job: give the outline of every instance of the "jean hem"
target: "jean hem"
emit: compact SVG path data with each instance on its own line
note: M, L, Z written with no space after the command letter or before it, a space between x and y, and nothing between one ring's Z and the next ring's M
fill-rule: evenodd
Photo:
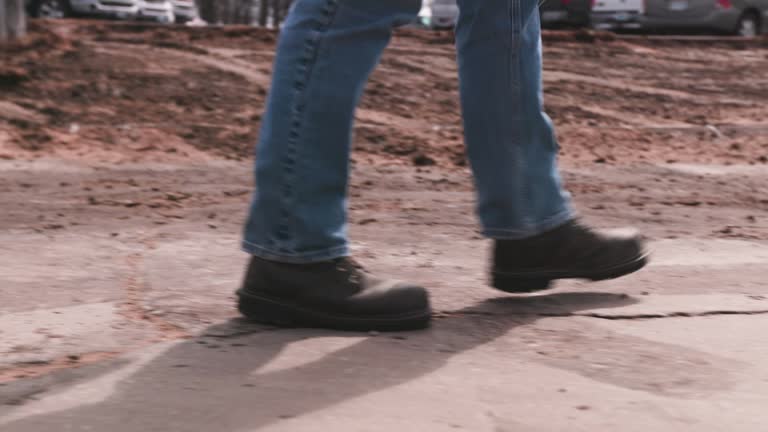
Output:
M517 240L532 237L554 229L568 222L576 217L572 209L568 208L532 226L528 226L524 228L486 228L481 233L488 238L502 240Z
M266 260L288 263L298 264L328 261L337 258L345 257L349 255L349 248L345 245L321 250L299 253L288 253L271 250L247 241L243 240L241 244L241 249L250 254Z

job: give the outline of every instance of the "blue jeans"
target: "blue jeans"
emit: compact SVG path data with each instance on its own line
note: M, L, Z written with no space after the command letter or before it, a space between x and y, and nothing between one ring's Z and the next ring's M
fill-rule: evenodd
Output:
M296 0L281 34L273 74L273 80L257 148L255 191L243 241L243 250L266 259L298 263L327 260L348 255L346 222L349 157L354 111L368 77L389 41L393 27L414 21L422 0ZM459 0L460 16L456 31L462 111L466 143L478 193L478 212L485 236L498 239L518 239L533 236L561 225L572 218L568 194L562 189L556 161L558 147L550 119L543 111L540 26L537 0Z

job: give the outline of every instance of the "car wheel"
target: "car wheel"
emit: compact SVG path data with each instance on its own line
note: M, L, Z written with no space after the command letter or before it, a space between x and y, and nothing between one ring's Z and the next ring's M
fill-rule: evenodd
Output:
M738 22L736 30L737 35L744 37L757 37L760 33L760 24L759 17L755 13L751 12L745 12L741 17Z
M33 12L34 16L41 18L64 18L70 15L69 4L64 0L37 0L34 4Z

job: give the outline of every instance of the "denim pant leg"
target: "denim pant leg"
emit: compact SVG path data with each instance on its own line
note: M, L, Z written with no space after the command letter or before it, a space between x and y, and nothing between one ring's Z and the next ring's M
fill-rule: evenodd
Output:
M377 63L390 38L393 26L412 21L420 9L420 0L296 0L281 33L274 68L272 85L258 143L255 169L256 187L244 235L243 249L251 254L279 261L300 263L326 260L347 255L346 222L346 198L351 132L355 108L370 73Z
M460 16L456 33L459 64L461 98L467 148L478 191L478 211L485 235L493 238L514 239L529 237L559 226L573 217L568 195L562 188L557 166L558 147L550 118L543 112L540 24L537 0L459 0Z

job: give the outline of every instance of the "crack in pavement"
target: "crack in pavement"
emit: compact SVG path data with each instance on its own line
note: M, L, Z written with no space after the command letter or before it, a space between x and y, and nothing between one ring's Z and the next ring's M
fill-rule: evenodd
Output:
M731 310L712 310L714 311L694 312L680 312L635 314L618 315L614 315L595 313L578 313L563 316L578 316L603 319L612 320L631 320L652 319L675 318L690 318L727 315L755 315L768 314L768 310L739 311Z
M141 274L144 258L144 252L137 252L129 255L125 258L129 268L129 274L126 279L124 284L125 292L125 300L119 303L120 314L129 321L142 321L150 323L158 334L158 336L146 342L150 343L167 340L182 338L190 336L188 332L179 326L169 322L163 319L158 316L149 314L147 309L144 305L144 295L147 290L147 286ZM151 235L139 241L145 250L155 248L155 244L151 237Z
M729 310L717 310L698 312L687 312L681 311L677 312L657 313L617 314L603 314L596 312L573 313L569 312L511 312L501 313L486 311L464 311L460 312L450 311L437 311L433 313L433 317L439 319L458 315L504 317L518 316L523 317L552 317L556 318L573 317L581 317L611 320L643 320L673 318L692 318L713 316L734 315L761 315L768 314L768 309L764 310L753 310L749 311Z

